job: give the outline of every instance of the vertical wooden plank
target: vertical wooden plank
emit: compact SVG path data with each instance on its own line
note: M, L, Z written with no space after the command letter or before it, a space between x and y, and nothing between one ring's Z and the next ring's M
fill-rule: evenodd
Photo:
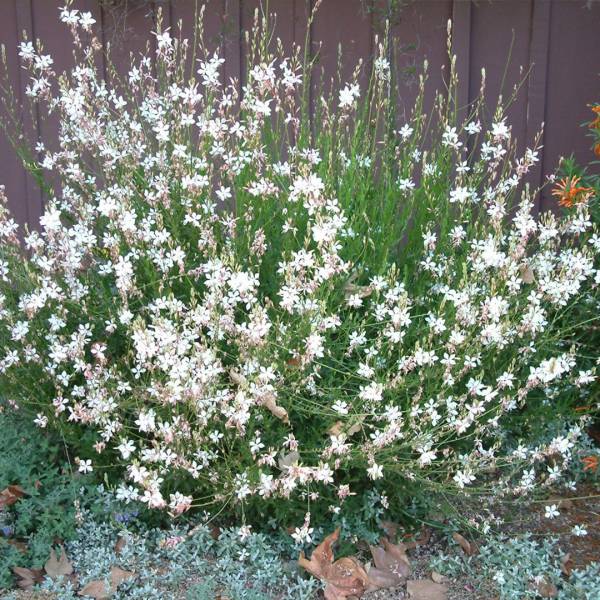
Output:
M6 54L6 71L1 64L0 69L3 82L8 84L12 90L12 108L18 109L23 106L23 91L25 83L25 75L21 71L17 48L21 37L21 32L18 25L16 0L12 0L3 6L3 13L0 22L0 45L4 46ZM0 128L0 185L4 186L8 201L9 210L17 222L22 225L26 223L28 218L27 193L27 184L25 172L9 140ZM0 120L8 119L8 115L0 107Z
M241 21L240 0L225 0L223 20L223 55L225 59L223 70L224 84L229 85L233 79L237 82L237 87L241 95L241 89L240 85L241 79Z
M23 188L24 194L23 203L26 208L24 217L31 228L37 228L43 209L43 200L41 191L30 174L23 169ZM40 125L39 112L37 106L29 111L29 102L26 97L25 90L28 84L28 74L22 67L19 72L21 103L23 118L23 125L25 134L29 140L35 144L40 136ZM16 0L16 18L18 43L20 43L26 39L30 41L35 41L35 34L33 22L33 8L31 0Z
M367 69L371 59L372 39L371 14L364 10L362 0L347 0L342 11L338 3L324 0L318 9L312 26L313 47L318 53L318 70L324 73L324 92L328 93L332 86L344 85L351 77L359 61L364 62L359 82L363 91L368 80ZM338 51L341 46L342 55L340 81L337 81L338 72Z
M581 126L584 122L588 122L594 117L589 106L600 102L600 91L598 83L598 65L600 61L600 3L592 3L552 1L550 18L550 30L548 38L548 57L544 120L546 124L544 139L543 170L546 174L554 172L562 156L574 155L579 164L589 165L589 172L600 174L600 164L588 164L596 158L591 149L591 141L586 128ZM542 200L542 209L556 206L555 198L550 195L550 190L546 188Z
M395 69L396 85L400 87L400 104L397 108L400 125L406 123L412 112L418 91L418 79L423 70L423 64L426 59L429 64L427 82L424 101L424 112L429 113L432 108L436 91L444 89L449 67L449 61L447 49L447 25L453 14L453 0L437 1L436 2L414 3L401 7L400 11L391 14L390 42L392 47Z
M548 67L548 59L550 36L550 26L552 5L550 0L534 0L533 7L530 52L530 61L532 68L529 80L527 99L527 116L526 137L529 144L545 121ZM542 185L544 180L544 163L543 158L532 170L529 177L529 181L534 188ZM540 193L536 197L536 211L540 211L542 199ZM542 134L541 145L545 142Z
M457 95L456 99L459 110L458 114L460 118L464 118L467 113L467 108L470 101L471 40L472 14L472 5L471 0L454 0L452 11L452 53L456 58L456 73L458 78Z
M127 74L131 65L131 55L136 63L149 45L151 51L155 46L155 37L151 34L155 29L155 13L154 6L143 3L134 3L129 1L124 3L107 6L104 11L104 41L109 51L108 58L112 66L123 81L127 81Z
M211 0L205 1L197 0L171 0L171 21L173 28L173 35L189 40L189 69L195 74L198 68L198 64L191 65L191 58L194 53L194 33L201 7L206 6L202 23L204 36L202 40L196 39L197 45L203 44L210 56L215 52L222 54L222 16L224 12L224 0ZM196 48L196 59L200 58L198 48Z
M531 38L533 4L532 0L494 0L473 5L471 14L470 63L470 84L469 97L472 102L478 97L481 84L481 71L483 67L486 72L486 88L485 121L487 126L492 120L500 97L506 109L504 113L512 129L512 137L517 140L517 151L520 155L525 149L526 141L529 142L526 124L528 80L526 76L531 60Z

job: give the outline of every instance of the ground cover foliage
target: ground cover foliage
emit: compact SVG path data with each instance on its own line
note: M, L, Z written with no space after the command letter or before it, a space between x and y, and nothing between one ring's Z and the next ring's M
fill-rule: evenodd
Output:
M527 175L538 162L537 139L519 156L502 100L491 115L486 107L484 75L479 98L464 111L456 105L455 60L431 111L424 112L425 72L414 109L404 122L396 113L398 89L391 49L380 43L370 72L359 64L351 81L320 82L314 61L298 48L288 57L269 33L269 20L258 17L248 37L248 70L242 90L222 78L223 58L204 49L201 14L194 40L182 40L177 31L157 29L155 53L133 60L126 75L108 65L106 79L96 60L100 47L92 15L66 6L59 16L73 37L76 66L58 75L39 41L23 42L19 55L32 76L26 93L40 113L60 120L59 143L40 140L24 147L17 108L4 86L5 129L48 198L39 229L23 232L3 204L0 208L0 391L8 411L30 416L35 425L60 440L67 497L89 473L114 491L118 503L142 504L148 519L176 518L189 513L246 527L288 527L294 543L304 546L336 527L375 544L385 515L416 524L455 495L476 494L504 499L543 493L560 483L568 485L598 403L594 390L598 355L582 333L597 325L598 253L600 249L595 188L569 176L550 180L558 210L538 216ZM469 525L485 531L494 518L482 515ZM23 484L18 473L6 486Z

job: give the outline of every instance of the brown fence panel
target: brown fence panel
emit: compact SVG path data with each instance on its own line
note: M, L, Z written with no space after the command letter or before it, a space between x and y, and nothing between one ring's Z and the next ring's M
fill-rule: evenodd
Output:
M544 116L546 126L544 135L543 172L547 174L552 172L560 157L575 154L576 158L583 163L589 161L592 156L590 149L591 141L581 123L590 121L592 116L588 105L600 102L600 5L594 1L589 8L583 8L584 2L553 1L551 7L547 68L546 97ZM551 197L544 193L542 208L548 208Z
M479 93L481 67L486 67L486 85L490 117L499 92L507 99L532 65L531 71L507 112L521 149L531 141L543 121L546 125L542 164L531 178L536 185L544 182L544 173L552 172L561 156L573 153L582 163L590 160L589 140L580 124L591 116L587 104L600 100L598 76L600 61L600 3L583 0L416 0L390 3L386 0L322 0L309 32L305 24L317 0L231 0L90 0L76 0L74 7L91 11L102 28L102 40L122 76L126 74L130 54L139 55L149 43L153 47L158 11L162 11L163 28L170 27L173 34L179 36L178 23L182 24L183 36L192 39L196 7L206 3L203 41L210 50L221 52L227 60L223 73L224 84L234 77L244 82L246 48L242 31L251 28L255 9L265 7L277 16L275 32L287 49L308 39L328 82L336 73L339 44L344 48L342 79L350 78L355 63L361 58L368 68L376 52L375 39L383 36L389 21L390 42L399 57L398 79L401 90L400 115L407 115L417 93L417 75L425 58L429 61L429 91L426 106L431 106L433 90L442 88L449 69L446 47L448 18L453 20L453 50L458 56L457 67L461 80L459 102L466 107ZM46 50L53 55L57 71L66 68L72 63L69 32L57 19L62 0L1 0L0 5L0 42L7 47L8 75L13 86L17 104L23 106L26 75L19 67L17 45L24 35L42 39ZM0 182L6 186L11 207L19 222L36 225L42 209L42 197L30 177L26 177L7 141L0 136ZM56 144L57 124L51 120L40 122L24 113L21 118L32 137L39 136L51 145ZM544 196L540 207L550 207L550 200Z

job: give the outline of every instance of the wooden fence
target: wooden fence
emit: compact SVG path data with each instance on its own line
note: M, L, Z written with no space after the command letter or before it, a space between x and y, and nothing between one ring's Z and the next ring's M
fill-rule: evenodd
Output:
M425 58L429 61L431 89L441 86L449 65L446 51L447 21L452 18L460 81L459 98L466 105L479 91L481 69L485 66L488 94L492 104L502 88L506 94L529 66L533 67L510 111L513 131L522 144L532 139L542 122L546 122L542 163L533 180L539 182L554 169L560 156L574 153L579 160L587 163L592 157L582 123L590 118L589 104L600 100L600 1L590 0L323 0L308 32L306 22L316 0L268 0L268 11L276 14L276 33L286 45L308 39L326 73L332 74L336 68L338 44L343 45L347 75L359 57L369 62L373 55L376 36L382 36L386 18L391 22L390 36L401 51L403 103L409 106L415 94L415 76ZM165 28L182 22L184 33L191 34L196 0L76 0L74 6L91 12L102 28L103 41L119 49L114 54L124 65L130 52L140 52L153 37L158 11L162 11ZM62 0L0 0L0 42L6 46L9 74L19 102L23 102L27 74L20 68L17 45L24 37L43 40L45 50L53 54L57 72L70 65L70 35L57 17ZM242 32L250 28L259 0L207 0L206 5L206 40L226 57L224 78L242 77L244 58ZM37 223L43 207L42 194L25 174L7 141L0 135L0 183L5 185L12 209L20 222ZM41 120L35 114L29 130L47 140L53 136L57 124ZM546 208L551 200L544 196L540 208Z

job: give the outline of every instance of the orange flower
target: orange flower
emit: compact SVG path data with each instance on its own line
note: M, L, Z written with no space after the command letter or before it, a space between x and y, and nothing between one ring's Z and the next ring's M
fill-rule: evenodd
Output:
M598 468L599 460L598 456L591 455L581 458L584 465L583 472L588 471L588 470L596 472Z
M558 182L552 192L552 195L557 196L559 205L567 207L571 207L576 204L585 203L591 196L593 192L593 189L588 187L578 186L580 179L577 175L572 177L565 177Z
M594 148L593 149L596 156L600 157L600 142L597 142L594 146Z
M591 122L590 127L591 128L600 128L600 104L598 105L592 106L591 109L596 115L595 119Z

